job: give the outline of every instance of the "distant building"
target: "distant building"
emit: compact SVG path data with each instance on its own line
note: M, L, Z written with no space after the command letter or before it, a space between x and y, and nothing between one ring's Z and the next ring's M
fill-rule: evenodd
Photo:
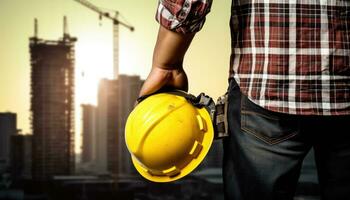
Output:
M5 171L8 166L9 166L10 162L10 140L11 136L16 134L17 132L17 115L14 113L6 112L4 113L0 113L0 173Z
M96 106L86 104L82 104L84 105L81 105L82 111L82 157L81 159L82 163L88 163L94 160L95 158L95 147L96 133L95 135L96 127L95 128L96 120Z
M116 124L116 116L117 110L113 106L113 101L116 101L117 87L117 80L102 79L99 84L98 95L98 104L96 112L96 135L99 135L96 138L96 169L97 172L102 174L107 172L107 144L108 126L112 126ZM110 124L109 121L113 120L114 118L115 120L114 124ZM113 127L109 128L113 130ZM116 128L114 128L114 129L116 133Z
M119 175L130 175L135 174L135 170L133 166L131 161L130 154L127 149L125 142L125 126L128 116L133 109L135 105L137 99L142 85L144 81L138 76L119 75L118 81L119 87L117 102L117 108L118 112L117 121L118 119L117 128L117 135L114 131L109 132L108 159L108 167L110 171L115 173ZM116 158L115 152L117 152L117 160Z
M63 38L56 41L44 40L34 37L30 38L31 72L31 112L33 139L33 159L32 174L34 180L43 181L50 179L54 175L65 175L73 173L75 164L74 139L74 54L75 56L74 47L77 38L71 37L66 32Z
M117 80L109 80L105 79L101 80L99 87L98 98L97 117L96 134L99 136L96 138L97 154L97 165L99 165L100 172L108 172L117 175L117 174L130 175L134 173L134 170L131 161L129 152L127 150L125 143L124 134L126 119L133 108L143 81L137 76L120 75Z
M18 179L29 179L31 178L32 156L32 135L12 135L11 138L11 173L13 178L17 180Z

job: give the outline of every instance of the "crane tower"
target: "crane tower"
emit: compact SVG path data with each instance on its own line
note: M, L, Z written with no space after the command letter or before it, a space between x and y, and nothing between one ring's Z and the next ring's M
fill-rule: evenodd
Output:
M112 20L113 24L113 73L114 79L117 79L119 75L119 25L121 25L130 30L130 31L134 31L134 27L126 23L119 20L118 19L118 15L119 15L118 11L114 11L114 16L98 7L86 0L74 0L77 2L98 13L99 15L100 20L104 17L110 20Z

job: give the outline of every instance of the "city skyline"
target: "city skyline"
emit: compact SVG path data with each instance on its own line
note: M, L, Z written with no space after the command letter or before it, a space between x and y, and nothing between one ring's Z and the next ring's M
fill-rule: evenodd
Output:
M39 28L39 37L45 39L56 39L63 36L63 16L67 15L69 33L77 37L76 54L76 98L75 102L76 118L76 134L79 139L81 132L81 118L80 105L86 103L96 105L98 80L102 78L112 78L112 44L112 25L110 21L106 20L99 21L97 14L82 6L72 0L54 1L35 0L28 5L22 0L0 0L0 10L4 17L0 20L0 24L3 28L0 39L2 43L0 59L0 90L2 94L0 98L0 112L10 111L18 114L18 126L25 133L31 133L29 122L29 82L30 72L28 40L34 33L34 18L38 18ZM227 77L230 47L228 26L229 16L229 2L220 2L213 3L212 13L208 15L207 22L203 29L194 40L194 44L190 49L185 61L185 68L190 79L190 91L196 94L202 91L207 93L215 98L225 92L227 83ZM117 9L121 14L121 19L124 15L128 22L135 27L135 32L131 33L127 30L120 28L120 74L139 75L144 79L150 71L153 48L159 26L154 19L157 4L157 0L139 2L137 7L130 1L120 1L104 0L105 1L90 1L102 8ZM76 153L80 151L80 143L77 139ZM214 36L220 32L220 37ZM217 84L207 84L213 81ZM216 49L222 49L221 53ZM210 60L210 56L215 57ZM204 61L204 57L209 58Z

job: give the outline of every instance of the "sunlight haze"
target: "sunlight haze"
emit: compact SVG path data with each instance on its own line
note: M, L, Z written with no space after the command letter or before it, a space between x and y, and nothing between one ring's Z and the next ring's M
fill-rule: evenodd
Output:
M69 34L78 39L75 48L75 89L76 147L76 152L80 151L81 118L80 103L96 104L96 98L98 82L101 78L112 78L113 46L112 22L106 19L99 20L98 14L81 5L73 0L0 0L0 11L1 15L0 22L0 53L0 112L8 111L17 113L18 123L18 128L23 130L23 133L31 133L30 126L30 72L29 39L34 34L34 18L38 18L39 30L38 38L49 40L57 40L63 36L63 16L67 16ZM203 91L215 99L226 91L230 49L229 21L230 11L230 0L218 0L213 2L212 11L207 17L206 23L193 42L186 56L184 65L189 79L190 92L196 95ZM119 48L120 74L139 75L145 80L151 67L152 54L159 25L154 18L158 0L88 0L93 4L103 9L117 10L121 13L120 20L126 19L128 23L135 27L135 31L131 32L123 27L119 28L120 44Z

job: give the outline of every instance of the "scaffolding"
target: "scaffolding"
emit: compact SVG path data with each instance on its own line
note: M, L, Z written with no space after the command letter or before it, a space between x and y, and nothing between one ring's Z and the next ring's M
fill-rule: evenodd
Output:
M41 181L49 179L54 175L63 175L71 174L74 170L75 155L74 148L74 79L75 53L74 46L77 39L66 34L66 19L64 19L64 32L63 37L58 40L45 40L38 38L37 23L35 19L35 36L30 38L31 72L31 125L33 133L33 166L32 170L34 179Z

